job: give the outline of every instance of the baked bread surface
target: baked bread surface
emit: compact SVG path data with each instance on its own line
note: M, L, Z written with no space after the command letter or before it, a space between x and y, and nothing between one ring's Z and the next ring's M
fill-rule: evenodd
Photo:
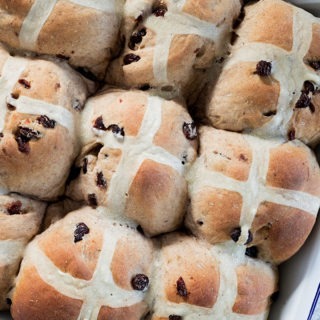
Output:
M245 7L245 18L236 33L238 37L231 49L231 53L213 90L207 109L207 114L213 126L217 128L239 132L245 130L265 138L274 137L284 137L291 140L296 138L306 143L314 146L319 143L320 135L319 123L320 119L318 88L320 84L319 73L315 63L320 59L320 50L318 42L320 27L319 19L301 9L279 0L263 0ZM272 64L270 73L262 75L257 72L257 64L262 61Z
M119 42L117 38L120 25L124 0L106 0L102 1L88 0L52 0L48 1L34 0L30 1L20 0L9 1L3 0L0 4L0 25L1 31L0 40L18 51L26 50L40 54L56 55L67 60L72 65L90 73L102 79L109 61L116 51Z

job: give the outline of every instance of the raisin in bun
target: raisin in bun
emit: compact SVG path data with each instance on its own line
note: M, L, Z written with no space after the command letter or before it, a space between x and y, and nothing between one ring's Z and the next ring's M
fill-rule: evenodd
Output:
M231 50L231 55L225 65L217 83L213 90L207 109L207 113L214 127L235 131L249 130L263 137L281 136L291 140L297 138L310 145L316 145L320 140L320 96L317 88L320 84L319 72L320 48L319 44L320 32L320 20L308 13L283 1L277 0L262 0L246 7L244 21L236 32L239 36Z
M30 59L10 56L4 49L0 47L0 180L0 185L10 191L22 193L46 200L55 198L64 191L64 184L69 172L71 165L80 149L77 137L77 122L82 108L92 86L89 82L85 82L82 78L65 63L35 59Z
M270 297L277 289L277 272L272 266L259 260L246 256L243 248L229 243L222 245L209 246L207 242L203 242L191 237L175 234L163 237L161 249L157 255L154 265L154 277L151 282L149 296L154 302L152 320L164 320L181 319L185 320L204 319L256 319L267 319Z
M0 310L8 309L11 302L10 295L10 291L13 286L15 277L19 270L20 263L27 243L38 233L44 213L46 205L42 202L33 200L14 194L2 195L0 197Z
M11 313L15 320L43 319L45 314L45 320L108 319L139 319L147 312L147 304L143 301L148 289L152 258L152 244L133 228L130 223L108 220L97 210L86 207L77 211L70 213L63 219L57 222L35 239L27 248L19 275L16 281L16 287L12 299Z
M230 34L232 22L239 14L241 5L239 0L232 0L225 2L208 0L198 1L189 0L183 1L166 0L168 1L150 0L145 1L137 0L128 0L125 6L125 16L122 28L122 33L126 40L124 45L124 49L119 57L111 63L107 73L107 82L125 87L146 88L150 87L160 89L163 94L181 94L187 98L199 89L205 70L211 67L214 59L224 55L226 47L226 39Z
M282 262L292 256L302 245L313 227L320 204L320 169L313 152L298 140L287 142L276 140L265 140L247 135L218 130L208 127L201 127L200 132L200 155L188 175L189 191L191 201L186 223L192 232L212 243L221 243L232 239L236 242L257 249L261 258L278 263Z
M81 130L83 149L81 154L76 163L77 167L81 169L79 177L72 181L67 191L68 196L77 201L86 200L89 205L106 207L108 213L119 217L124 216L134 220L149 235L154 235L173 230L179 226L182 221L187 199L187 185L184 177L187 170L195 159L197 146L197 134L195 126L183 105L177 102L164 100L156 96L152 96L142 91L109 90L89 99L82 115L82 125Z
M102 78L112 54L117 50L118 36L123 7L123 0L107 0L101 1L89 0L49 1L43 2L39 0L28 1L14 0L14 1L0 1L0 30L1 28L0 40L18 51L26 50L41 54L55 55L66 60L71 64L91 77Z

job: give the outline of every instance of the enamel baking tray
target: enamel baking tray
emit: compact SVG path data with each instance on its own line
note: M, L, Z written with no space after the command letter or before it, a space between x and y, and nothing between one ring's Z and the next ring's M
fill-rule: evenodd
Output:
M273 305L270 313L269 320L320 320L320 216L312 233L300 251L292 259L280 266L280 290L278 299ZM309 11L315 15L320 17L320 0L288 0L288 1ZM4 313L0 312L0 320L11 320L9 313ZM320 164L320 145L317 152L319 162ZM232 320L230 319L218 319L221 320Z

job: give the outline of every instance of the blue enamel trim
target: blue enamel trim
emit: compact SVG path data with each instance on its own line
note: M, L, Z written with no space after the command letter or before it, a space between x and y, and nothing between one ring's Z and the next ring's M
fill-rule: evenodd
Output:
M318 304L319 299L320 295L320 283L319 283L316 294L315 295L310 311L307 320L318 320L320 319L315 319L313 318L314 312Z

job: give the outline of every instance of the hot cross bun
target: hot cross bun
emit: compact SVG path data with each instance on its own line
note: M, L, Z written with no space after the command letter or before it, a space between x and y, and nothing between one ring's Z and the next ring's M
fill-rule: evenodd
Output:
M83 148L75 166L81 169L79 177L70 184L67 194L75 200L86 200L89 205L107 207L109 213L120 217L125 216L134 220L149 235L154 235L174 230L181 224L186 205L187 195L187 186L184 176L187 170L195 159L197 146L197 132L194 123L186 110L180 103L173 101L168 101L141 91L132 91L113 90L103 92L88 100L82 115L82 122L81 133Z
M181 319L185 320L202 319L233 319L237 320L244 319L267 319L272 294L277 290L277 272L275 268L259 260L247 256L244 249L229 243L213 246L192 237L178 234L172 234L161 238L161 249L156 256L154 265L156 266L154 282L150 287L150 295L154 300L151 320L170 320Z
M188 176L190 200L190 208L186 220L187 225L196 234L212 243L221 243L232 239L238 243L245 244L249 250L259 250L259 256L269 261L280 263L292 256L302 245L308 236L314 224L320 205L320 169L313 152L302 143L297 140L286 142L282 140L264 140L253 136L219 130L209 127L201 127L200 132L200 154Z
M174 95L179 94L188 97L199 89L205 70L212 66L214 59L220 58L226 51L226 39L230 36L232 21L236 19L240 11L240 0L232 0L225 2L208 0L196 1L191 0L167 1L150 0L146 1L136 0L128 0L125 6L125 14L122 33L125 40L124 49L119 57L111 63L107 73L107 82L125 87L146 88L157 88L164 94Z
M0 185L7 190L24 194L47 200L53 199L64 192L64 184L68 175L71 165L79 151L80 146L77 137L77 122L85 100L94 86L90 83L85 81L65 63L36 59L31 59L11 56L0 46Z
M236 32L238 37L230 51L231 55L224 65L223 70L212 92L207 109L207 114L213 126L217 128L240 132L246 130L263 137L270 137L281 136L291 140L296 138L313 146L320 142L320 97L318 88L320 84L319 70L320 50L319 44L320 32L320 20L305 11L280 0L262 0L257 3L246 6L244 21Z
M26 251L21 270L16 282L16 287L13 297L12 314L15 319L42 319L44 314L46 320L107 319L140 319L146 312L148 308L144 298L146 294L151 270L152 254L152 243L143 236L128 222L122 222L118 220L107 220L100 211L86 207L69 214L63 219L54 224L31 243Z
M116 51L119 43L118 36L124 1L120 0L106 0L102 1L90 0L70 0L66 1L48 0L44 2L40 0L25 1L20 0L0 1L0 40L20 52L26 50L40 54L55 55L67 61L90 77L103 78L110 58Z

